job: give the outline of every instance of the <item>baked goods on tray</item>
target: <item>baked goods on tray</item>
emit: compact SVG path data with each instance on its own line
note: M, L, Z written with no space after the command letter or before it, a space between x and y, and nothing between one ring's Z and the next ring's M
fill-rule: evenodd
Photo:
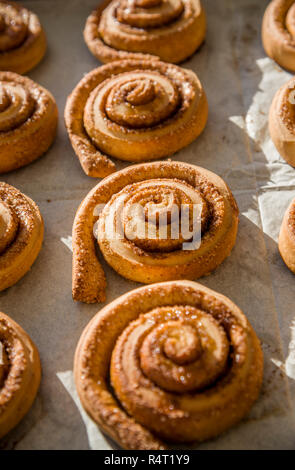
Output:
M158 57L162 60L172 63L179 63L190 57L200 46L204 42L206 31L206 21L205 12L200 0L115 0L111 1L107 0L98 6L91 14L87 20L84 32L84 37L87 45L94 56L103 62L126 59L142 59L146 54L152 58Z
M217 175L200 167L180 162L171 162L167 161L142 164L129 167L105 178L83 200L76 214L73 230L73 299L89 303L105 300L106 281L104 273L96 254L97 241L105 260L122 276L131 280L148 284L150 283L178 279L196 279L209 273L219 266L231 252L236 240L238 225L238 207L230 190L224 181ZM167 233L161 234L161 222L165 218L167 222ZM186 235L185 226L191 226ZM183 222L187 213L187 223ZM137 229L144 229L143 233Z
M215 437L237 423L247 415L259 394L263 373L263 356L259 340L245 315L231 300L199 284L188 281L176 281L145 286L127 293L103 308L89 323L82 334L76 350L74 368L75 382L80 399L86 411L105 433L124 449L141 450L162 450L167 448L171 442L180 445Z

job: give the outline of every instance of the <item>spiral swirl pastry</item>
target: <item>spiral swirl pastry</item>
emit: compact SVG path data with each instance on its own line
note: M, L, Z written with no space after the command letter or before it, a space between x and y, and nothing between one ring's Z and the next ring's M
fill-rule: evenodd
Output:
M0 182L0 291L1 291L15 284L18 280L24 276L31 267L38 255L42 245L44 230L43 221L38 206L29 198L16 189L6 183Z
M213 438L237 423L247 414L258 396L261 385L263 372L263 356L258 338L245 316L237 306L227 298L199 284L189 281L175 281L147 286L132 291L120 297L101 310L85 328L76 350L74 369L77 390L84 408L102 429L124 449L143 450L163 450L168 442L187 443Z
M295 198L294 198L288 208L284 216L280 232L279 239L279 250L282 257L285 263L291 271L295 274Z
M89 193L80 206L76 215L73 230L73 299L89 303L105 300L106 279L95 252L96 237L101 251L105 259L121 276L137 282L148 283L179 279L195 279L210 273L229 255L235 243L238 225L238 209L234 198L230 190L220 177L200 167L178 162L153 162L129 167L110 176L102 181ZM194 238L194 231L201 225L201 244L187 246L183 243ZM188 234L180 225L183 211L187 211L187 226L191 226ZM145 228L147 211L149 229L142 232L135 230L136 226ZM167 232L161 235L162 219L166 221ZM197 217L193 217L194 206L199 209ZM114 236L113 225L118 231L118 236ZM193 223L199 217L199 226Z
M164 61L172 63L180 63L192 55L204 41L206 32L206 20L205 13L200 0L108 0L91 13L87 20L84 32L85 41L93 55L104 63L124 59L142 59L144 54L149 54L151 59L157 57Z
M277 62L281 66L295 73L295 4L294 0L272 0L268 6L265 12L262 25L262 35L263 45L267 55Z
M24 166L30 163L38 158L46 152L55 138L57 125L58 116L57 107L54 99L50 92L28 78L11 72L0 72L0 173L5 173Z
M108 159L107 155L123 160L137 162L156 159L169 156L192 142L202 131L206 124L208 113L207 99L201 83L193 72L176 66L157 61L143 60L145 61L130 60L116 62L97 68L84 77L68 98L65 113L66 124L72 145L86 174L95 177L103 177L115 171L115 165Z
M0 312L0 438L6 434L17 425L30 409L36 396L40 384L41 370L39 355L36 347L25 331L21 327L5 314Z
M295 167L295 113L294 115L295 108L295 78L292 78L277 91L272 102L269 113L269 130L271 138L281 156L291 165Z
M15 2L5 1L0 1L0 70L15 72L21 74L26 73L33 68L40 62L44 55L46 50L46 37L42 27L38 18L35 14Z

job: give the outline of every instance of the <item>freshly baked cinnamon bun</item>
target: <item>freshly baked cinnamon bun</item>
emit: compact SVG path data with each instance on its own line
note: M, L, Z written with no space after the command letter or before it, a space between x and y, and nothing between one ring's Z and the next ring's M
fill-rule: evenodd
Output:
M291 203L286 212L284 216L280 232L279 239L279 250L282 257L284 261L290 270L295 274L295 197Z
M39 355L36 347L25 331L19 325L6 315L0 312L0 439L19 423L31 407L35 398L40 384L41 370Z
M269 114L269 130L272 140L281 156L291 165L295 167L295 78L292 78L277 91L273 99Z
M46 152L54 140L56 132L58 115L56 103L50 92L30 79L11 72L0 72L0 173L8 172L26 165L37 159Z
M206 32L206 22L205 13L200 0L107 0L92 13L87 20L84 32L85 41L93 55L103 62L125 59L142 59L145 53L171 63L180 63L192 55L204 41Z
M240 309L226 297L196 283L188 281L175 281L147 286L132 291L120 297L105 307L95 316L84 330L76 350L74 369L77 390L84 408L101 429L125 449L140 450L163 450L169 442L178 443L187 443L213 438L237 423L247 415L259 394L263 373L263 356L259 341L253 329Z
M105 259L121 276L137 282L148 283L178 279L196 279L213 271L230 253L235 243L238 225L238 209L231 191L222 179L213 173L200 167L179 162L156 162L152 163L136 165L120 171L104 179L89 193L80 206L76 215L73 230L73 299L89 303L105 300L106 279L95 252L96 237L101 251ZM199 211L194 218L193 214L195 208ZM187 222L183 223L188 213Z
M20 74L24 74L36 66L40 62L44 55L46 50L46 37L42 27L38 18L35 14L15 2L9 1L0 1L0 70L15 72Z
M42 245L44 230L43 220L38 207L32 200L13 187L0 181L0 291L12 286L27 273L36 259L40 251Z
M295 72L295 4L294 0L272 0L265 11L262 27L262 37L264 48L269 57L273 59L281 66L291 71Z
M137 162L157 159L171 155L187 145L197 138L204 128L207 120L208 112L207 100L201 83L192 71L158 61L142 60L130 60L116 62L97 68L85 76L69 96L65 111L65 120L71 142L85 172L88 176L103 177L115 171L115 165L108 159L107 155L122 160Z

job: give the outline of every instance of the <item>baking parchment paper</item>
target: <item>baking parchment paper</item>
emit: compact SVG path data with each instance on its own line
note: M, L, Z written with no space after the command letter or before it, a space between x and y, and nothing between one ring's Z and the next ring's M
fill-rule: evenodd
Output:
M265 56L260 39L261 21L267 0L203 0L208 19L208 31L206 41L201 50L182 66L195 70L201 80L208 95L210 111L208 124L203 134L192 145L176 154L173 159L197 164L215 172L225 179L234 193L241 212L238 239L231 256L211 275L200 282L231 298L245 312L261 340L265 356L265 368L263 390L249 417L239 425L215 440L199 445L198 449L295 449L294 393L295 389L295 311L294 307L295 279L281 260L277 248L277 238L284 211L295 194L295 170L286 164L276 151L269 137L267 126L267 114L274 92L291 76ZM39 204L46 226L44 246L31 271L15 286L0 294L0 308L23 326L38 346L43 366L42 385L34 406L20 425L0 442L1 449L113 449L115 444L103 436L81 408L73 383L72 366L74 351L82 330L102 305L85 305L73 302L71 296L71 232L74 216L80 202L97 181L85 175L70 145L63 122L63 113L66 97L84 74L99 65L84 43L82 33L86 18L99 0L23 0L23 4L38 14L47 32L49 46L47 55L41 64L27 75L50 90L56 98L60 113L59 130L55 144L47 154L35 163L1 178L30 196ZM107 302L140 285L123 279L104 263L108 281ZM118 162L118 170L127 165Z

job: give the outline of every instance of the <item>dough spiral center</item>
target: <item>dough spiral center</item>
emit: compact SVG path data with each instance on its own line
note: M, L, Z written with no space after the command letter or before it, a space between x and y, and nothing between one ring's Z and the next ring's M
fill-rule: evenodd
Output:
M118 238L112 240L119 250L123 237L130 249L130 242L134 247L147 252L156 252L165 253L181 249L184 242L188 242L197 235L201 236L201 231L205 232L209 219L209 208L206 201L200 192L182 181L165 179L158 179L129 185L111 199L102 212L99 222L99 234L104 233L107 239L113 238L113 229L117 230Z
M179 91L173 82L167 77L156 72L150 71L135 71L121 74L107 81L95 89L90 96L85 107L84 120L89 135L95 139L95 132L101 129L106 125L117 124L120 128L125 127L131 129L143 129L155 126L172 116L177 110L181 101Z
M28 89L19 84L12 82L6 82L2 81L0 84L0 132L12 130L26 122L33 114L35 107L35 102Z
M142 28L146 29L150 28L154 28L166 25L172 22L179 17L183 13L184 7L181 0L120 0L115 11L115 15L118 21L123 24L138 28Z
M163 351L168 359L177 364L181 365L190 363L199 358L202 354L202 345L198 334L196 330L192 327L188 325L180 325L176 322L171 322L167 329L166 335L163 346Z
M153 384L165 391L177 393L184 393L202 390L215 382L225 371L229 358L229 343L225 331L213 317L193 307L185 306L174 306L157 308L141 316L126 329L119 340L114 350L112 363L116 368L116 378L118 367L118 361L120 361L122 374L131 388L137 383L141 386L152 388ZM127 360L129 364L127 368Z
M11 5L6 5L2 3L0 5L0 52L5 52L16 48L22 44L25 40L27 36L28 32L28 19L26 13L21 14L18 9Z
M144 105L154 100L156 91L155 89L155 85L153 81L149 79L143 79L138 81L127 83L123 89L126 93L126 101L132 105L136 106L140 105Z

